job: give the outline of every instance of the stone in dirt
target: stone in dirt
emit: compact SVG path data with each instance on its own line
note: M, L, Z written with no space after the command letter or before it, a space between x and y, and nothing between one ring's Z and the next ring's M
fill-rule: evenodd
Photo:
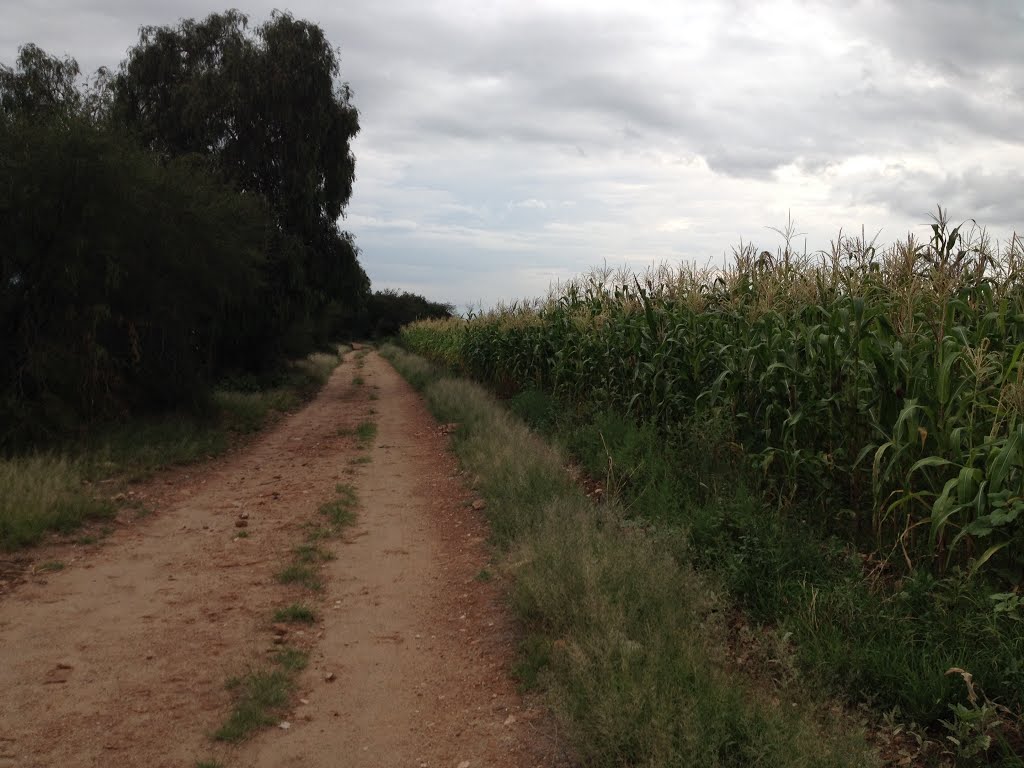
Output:
M482 499L476 499L472 504L472 508L477 511L482 510L486 508L486 502Z

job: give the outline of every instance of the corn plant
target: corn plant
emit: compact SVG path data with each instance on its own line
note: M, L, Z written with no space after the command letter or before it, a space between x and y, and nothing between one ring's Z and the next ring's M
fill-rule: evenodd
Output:
M727 268L660 267L640 276L596 270L559 288L542 301L509 305L465 319L420 322L403 329L404 343L417 352L508 392L529 388L545 389L569 406L615 410L656 426L670 443L688 424L709 414L726 414L747 459L761 472L780 509L816 509L821 527L843 533L913 567L926 566L940 573L955 566L1018 584L1024 568L1024 287L1024 250L1016 236L1000 249L977 226L953 226L940 208L926 243L911 236L882 250L865 237L839 236L826 253L794 253L788 244L774 254L741 244Z

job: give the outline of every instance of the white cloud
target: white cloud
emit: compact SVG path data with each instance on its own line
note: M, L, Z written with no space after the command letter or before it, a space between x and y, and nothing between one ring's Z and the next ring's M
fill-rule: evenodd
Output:
M469 0L351 0L330 5L294 0L290 10L321 25L341 51L342 67L361 112L362 132L355 143L357 182L345 225L354 233L375 286L418 290L458 304L544 294L549 283L602 263L643 265L658 259L721 259L741 238L774 248L779 237L765 227L782 225L790 211L811 248L826 247L840 228L882 230L890 241L923 224L938 202L951 207L954 217L975 216L1001 233L1024 223L1019 191L1024 166L1024 59L1017 52L1024 35L1024 7L1016 0L834 0L711 0L671 3L654 0L507 0L485 3ZM136 38L136 27L207 12L194 0L186 0L169 13L164 5L126 0L51 0L4 9L0 61L12 62L17 43L32 41L53 52L75 54L86 69L116 64ZM256 2L250 9L254 22L266 17L274 4Z

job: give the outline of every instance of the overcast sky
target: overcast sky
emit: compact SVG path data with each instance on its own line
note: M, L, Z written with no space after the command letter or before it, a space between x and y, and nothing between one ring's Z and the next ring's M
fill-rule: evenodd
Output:
M974 217L999 238L1024 227L1024 2L1020 0L879 0L823 2L732 0L649 2L642 0L336 0L330 3L303 1L279 6L321 25L341 54L343 78L352 86L363 129L356 142L357 181L344 226L354 233L373 286L409 289L459 306L543 295L550 284L601 264L643 266L660 261L720 262L740 238L774 250L780 238L766 227L784 225L789 210L812 251L827 246L839 229L880 231L884 243L912 231L927 234L928 215L941 202L958 219ZM32 41L52 53L74 55L85 70L118 65L141 25L164 24L225 9L196 0L0 0L0 63L13 64L18 44ZM275 2L239 5L255 24L267 18Z

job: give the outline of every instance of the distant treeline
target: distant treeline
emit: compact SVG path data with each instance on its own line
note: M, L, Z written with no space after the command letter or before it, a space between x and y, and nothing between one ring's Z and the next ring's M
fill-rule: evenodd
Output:
M319 27L281 12L251 30L244 15L232 11L172 27L146 27L116 72L101 70L84 83L74 59L53 57L31 44L21 47L15 67L0 66L0 445L64 432L80 425L128 413L203 405L213 383L230 373L266 371L331 340L393 326L376 312L401 310L399 322L447 313L449 308L410 295L372 294L352 237L336 225L351 195L355 163L349 144L360 128L347 85L340 85L338 56Z

